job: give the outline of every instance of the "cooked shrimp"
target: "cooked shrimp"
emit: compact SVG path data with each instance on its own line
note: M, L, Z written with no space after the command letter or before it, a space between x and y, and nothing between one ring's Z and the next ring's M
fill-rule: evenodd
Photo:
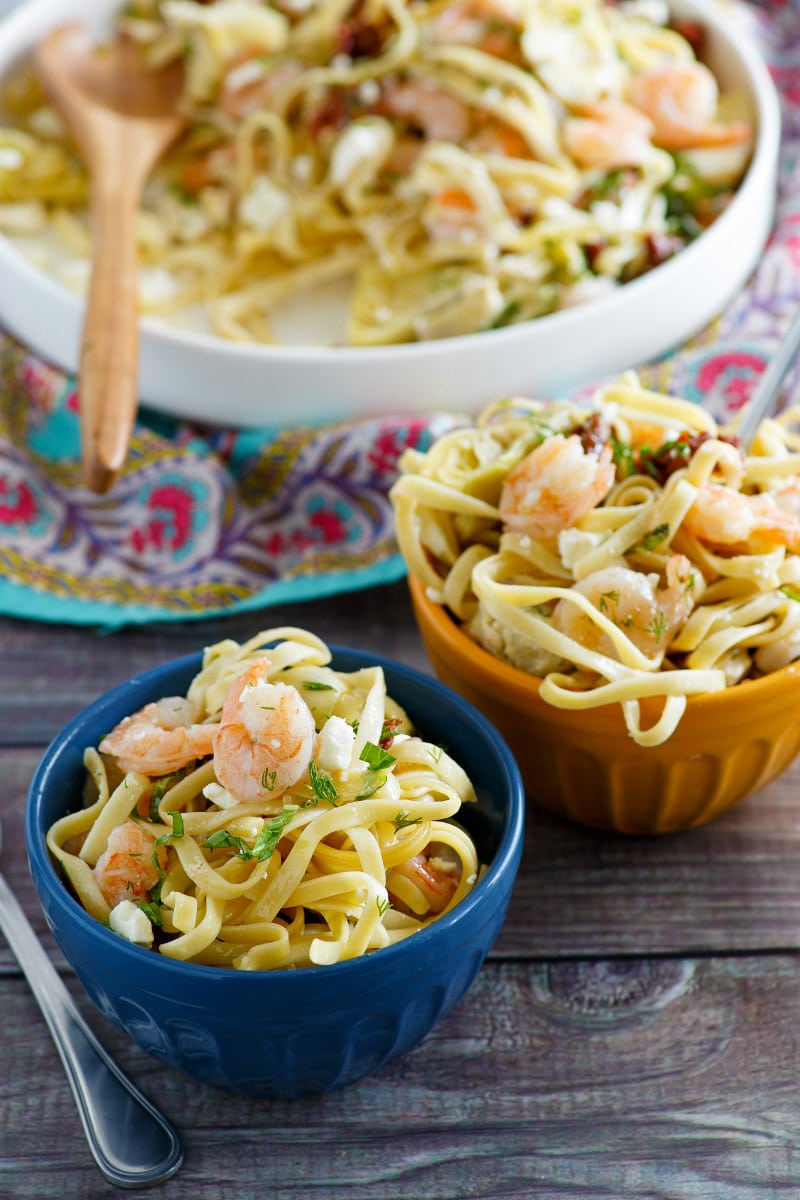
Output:
M520 14L516 8L499 0L457 0L457 2L448 4L436 18L432 27L435 40L471 45L490 55L508 60L513 59L518 51L519 37L521 30Z
M426 80L412 80L407 82L385 86L383 91L382 108L391 115L402 118L415 128L419 128L427 139L461 143L469 132L470 122L469 110L462 102Z
M800 659L800 631L796 631L778 641L767 643L757 649L754 655L754 661L757 668L765 674L768 674L781 669Z
M212 740L217 725L195 723L198 714L194 705L184 697L168 697L149 703L137 712L123 719L99 744L100 752L114 756L123 771L137 771L149 776L162 776L178 770L194 760L208 757L212 752Z
M683 527L701 541L710 545L752 553L783 545L795 553L800 552L800 515L788 509L788 496L794 489L790 488L774 496L745 494L719 484L705 484L699 488L693 504L684 518ZM781 506L781 496L786 506Z
M297 62L283 63L277 67L268 61L259 47L247 47L232 60L222 83L219 98L219 107L227 115L240 119L257 110L270 109L282 88L292 83L303 74L303 66Z
M500 499L499 510L501 518L509 529L536 537L551 536L573 525L604 499L614 482L615 472L610 445L604 445L599 453L584 450L580 437L575 434L567 437L557 434L548 438L517 464L505 480Z
M584 110L584 115L567 118L562 126L562 145L567 154L582 167L610 169L643 164L653 155L652 137L655 126L648 116L631 105L612 99L599 100Z
M152 834L132 821L128 821L113 829L109 836L106 850L101 854L93 870L99 888L110 907L114 907L123 900L135 900L145 898L161 877L153 859L156 840Z
M460 860L450 856L449 848L430 844L424 851L395 866L388 875L387 884L389 892L418 915L442 912L454 895L460 878ZM408 889L403 886L403 881L408 881L414 888Z
M718 121L716 117L719 96L717 82L711 71L700 62L686 62L657 67L640 73L633 78L628 94L629 103L650 118L654 125L653 140L659 145L671 150L738 144L748 140L752 132L750 123L744 120Z
M213 748L215 771L220 784L240 801L256 800L279 795L302 777L311 762L315 738L315 722L310 710L296 688L290 685L268 681L269 658L257 660L231 687L223 705L220 723L215 735Z
M694 607L697 578L689 560L684 555L674 555L666 562L666 587L659 587L657 576L636 571L624 566L609 566L596 571L574 584L572 590L586 597L598 611L620 628L641 652L652 658L665 652L673 636L684 623ZM582 608L568 600L561 599L555 607L552 618L553 626L584 646L613 658L619 658L618 652L611 639Z

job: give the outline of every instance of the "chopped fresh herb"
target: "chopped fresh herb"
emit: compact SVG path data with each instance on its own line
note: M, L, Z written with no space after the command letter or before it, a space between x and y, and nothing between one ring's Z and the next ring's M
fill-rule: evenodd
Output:
M208 849L229 849L237 856L245 861L253 857L253 853L243 838L232 834L227 830L223 829L211 834L206 840L205 844Z
M279 842L285 828L298 810L298 805L285 805L281 811L264 824L253 846L253 856L259 861L265 861L271 857Z
M430 745L429 750L430 755L434 762L438 764L442 758L443 750L442 746Z
M379 771L389 766L396 761L395 757L371 742L367 741L364 746L359 756L360 760L366 762L372 771Z
M379 916L383 916L388 909L392 907L392 902L388 899L381 899L380 897L376 897L376 905Z
M303 686L305 690L319 691L336 690L333 685L322 681L315 681L313 680L304 682Z
M391 745L397 730L402 723L401 717L393 717L385 720L382 727L379 742L380 748L386 750Z
M800 592L796 588L789 584L780 586L779 590L789 598L800 603Z
M651 622L647 629L653 636L658 643L661 639L668 628L668 622L664 610L659 609L656 615Z
M659 482L663 482L663 473L665 465L671 463L672 467L691 458L693 450L684 436L663 442L656 450L646 446L641 447L639 451L639 462L641 470Z
M628 444L622 441L612 434L610 438L610 442L612 453L612 459L618 473L621 478L626 478L636 473L636 467L632 450Z
M363 790L356 796L356 800L362 800L370 797L386 784L387 778L386 774L380 773L373 773L371 772Z
M602 614L608 612L612 603L616 606L619 602L620 598L620 594L618 590L613 590L602 593L599 599L599 609Z
M180 838L184 836L184 828L183 815L179 811L175 811L168 814L172 819L172 832L163 835L155 840L152 853L152 862L161 877L165 874L159 862L158 847L165 844L170 840Z
M189 766L160 778L154 782L151 790L149 812L149 819L156 823L159 819L158 807L166 792L183 778L192 769L193 763Z
M159 905L152 902L141 902L138 906L146 915L153 925L160 926L164 925Z
M647 533L641 542L633 544L624 551L624 555L627 556L640 551L651 551L669 536L670 531L668 523L663 523Z
M334 806L340 794L329 774L319 769L316 763L313 759L309 766L309 778L314 795Z
M276 776L276 769L271 771L266 767L261 778L261 786L268 790L273 790L275 786Z
M407 810L400 810L392 820L397 830L421 823L422 817L411 818Z

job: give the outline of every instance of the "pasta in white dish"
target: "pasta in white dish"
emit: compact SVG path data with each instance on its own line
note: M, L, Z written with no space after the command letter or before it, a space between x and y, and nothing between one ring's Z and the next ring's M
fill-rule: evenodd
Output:
M558 707L582 710L618 702L632 739L646 747L667 741L682 717L689 695L719 690L783 667L800 657L800 437L794 427L800 415L795 409L763 422L748 454L742 455L733 429L720 429L705 409L647 390L631 372L595 393L590 407L516 399L499 402L483 412L473 427L447 434L426 452L406 451L392 494L399 544L408 568L436 602L445 605L472 638L498 657L541 679L541 698ZM661 716L650 728L641 728L640 700L663 697Z
M332 668L328 646L305 630L288 627L263 631L242 645L229 640L210 647L185 696L163 698L126 718L86 754L88 805L56 821L48 832L47 844L84 909L121 935L176 960L248 970L321 965L347 960L402 940L451 909L471 890L481 871L472 839L452 818L476 796L468 776L443 749L416 736L404 711L388 697L380 666L345 673Z
M274 324L287 300L341 285L349 296L343 341L359 347L444 338L522 322L599 297L654 268L698 236L728 204L749 163L755 131L741 96L721 95L717 81L702 61L703 31L696 24L671 22L666 4L591 0L233 0L129 0L117 23L155 67L175 58L185 59L188 132L170 152L148 185L139 222L142 311L166 316L203 306L214 332L229 339L270 343L279 340ZM78 288L85 284L90 243L85 211L86 179L53 112L29 75L8 89L4 104L11 120L0 131L0 228L21 237L53 228L72 256L62 267L63 280Z

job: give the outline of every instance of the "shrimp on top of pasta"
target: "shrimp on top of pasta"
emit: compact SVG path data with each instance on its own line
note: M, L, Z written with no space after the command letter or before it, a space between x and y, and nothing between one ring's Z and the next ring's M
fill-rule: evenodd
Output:
M471 427L446 434L426 452L406 450L392 495L399 544L409 570L435 601L446 606L471 637L498 657L541 679L541 698L559 708L586 709L619 702L630 736L643 747L661 744L676 730L689 695L718 690L781 668L800 657L800 434L794 430L800 411L792 409L763 422L748 454L741 453L734 429L720 429L707 411L686 401L646 390L633 372L595 392L590 406L510 398L488 407ZM641 728L641 699L663 697L661 716L648 728Z
M602 296L664 262L704 231L728 205L748 165L754 144L753 115L744 96L726 92L704 61L704 31L697 22L672 20L666 0L621 4L608 0L128 0L117 21L153 66L185 60L187 132L164 159L146 188L139 228L142 310L168 318L202 305L213 332L232 340L276 342L286 302L340 287L349 298L340 339L360 347L444 338L519 323ZM6 89L6 128L0 128L0 227L24 245L46 229L55 230L71 257L53 267L68 286L84 287L90 250L84 172L42 91L31 77Z
M249 970L328 964L356 957L406 938L458 904L474 885L481 869L471 838L452 818L476 796L468 776L445 751L414 734L405 711L388 697L380 666L345 672L333 670L327 645L305 630L287 627L261 632L243 645L227 640L210 647L185 696L165 697L126 717L86 754L88 804L57 821L48 832L48 845L80 902L91 915L125 937L177 960Z

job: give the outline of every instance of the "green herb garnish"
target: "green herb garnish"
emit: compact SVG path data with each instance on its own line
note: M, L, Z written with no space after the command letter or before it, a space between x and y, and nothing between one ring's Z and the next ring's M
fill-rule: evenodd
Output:
M407 810L400 810L395 816L393 820L396 829L401 829L421 823L422 817L411 818Z
M330 775L318 768L316 763L313 759L309 766L309 778L314 795L335 807L339 793Z
M360 760L368 764L370 770L374 771L378 771L388 767L396 761L395 757L368 740L365 744L359 756Z

